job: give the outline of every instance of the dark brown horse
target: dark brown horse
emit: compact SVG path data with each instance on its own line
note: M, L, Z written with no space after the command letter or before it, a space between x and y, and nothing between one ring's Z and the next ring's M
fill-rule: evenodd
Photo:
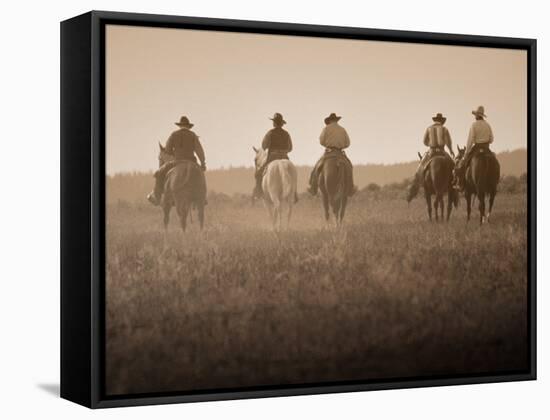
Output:
M434 205L436 221L444 220L445 201L443 197L447 196L447 202L446 221L449 221L453 206L458 207L458 195L452 187L454 163L450 158L444 155L435 155L430 161L427 168L424 172L422 180L423 184L425 198L427 205L429 219L432 220L432 196L435 195ZM423 157L419 154L420 161Z
M166 177L161 205L164 213L164 226L166 232L169 223L169 219L171 208L175 206L180 222L181 228L185 232L187 225L187 218L192 208L197 209L199 223L202 231L204 224L204 214L206 199L206 185L204 181L204 175L201 168L195 162L189 161L182 161L169 171ZM159 155L159 167L163 166L165 163L173 161L173 156L167 153L164 147L159 143L160 150Z
M342 152L334 152L335 155L326 157L318 176L318 183L322 198L326 221L329 222L330 218L330 208L332 210L337 226L341 225L344 218L347 205L348 196L350 189L354 187L349 184L349 178L346 171L351 170L348 166L345 156L338 154Z
M471 213L472 198L477 196L480 216L479 217L480 225L489 220L497 192L497 188L500 178L500 165L495 155L486 147L477 147L464 174L458 176L464 176L464 191L467 207L467 220L470 221ZM458 148L459 151L458 158L464 157L466 147L462 149ZM489 209L486 215L486 201L487 197L489 201Z

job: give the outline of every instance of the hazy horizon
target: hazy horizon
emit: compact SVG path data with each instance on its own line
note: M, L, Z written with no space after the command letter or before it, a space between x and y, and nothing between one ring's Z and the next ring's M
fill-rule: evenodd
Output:
M253 157L251 146L258 146L272 122L267 118L280 111L288 122L285 127L293 137L294 149L289 158L298 165L312 166L323 151L318 141L324 117L333 112L343 116L341 123L348 131L352 143L347 153L355 164L389 164L415 161L417 151L423 151L422 137L433 116L439 111L445 115L454 145L464 145L473 118L471 110L483 104L495 135L494 151L499 152L527 147L527 64L525 51L498 49L270 35L108 25L106 32L106 161L108 174L154 170L157 166L158 141L165 142L181 115L187 115L195 125L193 129L200 137L206 153L208 168L251 167Z
M378 162L354 163L354 167L382 166L389 167L407 165L418 162L418 157L415 155L416 159L410 159L406 161L385 163L383 162ZM135 174L133 173L140 174L153 173L158 167L152 167L148 169L120 171L111 173L107 172L107 176L120 176ZM208 168L208 172L215 171L229 171L237 169L252 169L254 165L253 163L248 165L230 165L213 168ZM527 147L519 147L519 148L508 150L497 151L497 157L503 154L513 154L519 152L527 153ZM294 165L302 168L313 168L315 162L310 163L298 164ZM526 161L525 172L527 169L527 163Z

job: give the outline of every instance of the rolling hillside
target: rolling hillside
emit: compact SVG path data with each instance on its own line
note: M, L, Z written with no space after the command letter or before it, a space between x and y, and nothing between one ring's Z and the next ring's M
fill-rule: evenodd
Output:
M153 185L152 173L125 173L107 177L107 202L114 200L141 201L151 189ZM412 176L416 170L417 162L411 162L388 165L376 164L358 165L354 166L355 182L360 189L371 183L383 185L401 181ZM254 177L252 168L227 168L229 169L210 170L206 173L209 192L222 192L229 195L238 194L248 194L252 190ZM498 158L501 164L501 176L512 175L519 176L527 171L527 152L525 148L512 151L499 153ZM298 191L306 190L311 167L307 166L298 166Z

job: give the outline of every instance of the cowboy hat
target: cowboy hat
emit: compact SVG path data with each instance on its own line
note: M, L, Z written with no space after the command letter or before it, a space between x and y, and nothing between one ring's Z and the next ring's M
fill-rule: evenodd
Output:
M268 118L278 124L282 125L286 124L286 122L283 117L280 113L275 113L273 117L272 118Z
M176 125L182 127L189 128L191 128L195 125L191 123L187 117L188 116L182 116L179 122L175 122Z
M478 108L477 109L472 111L472 114L477 116L481 116L485 118L486 118L485 111L483 106L478 106Z
M438 114L431 118L435 122L441 122L441 124L444 124L446 120L446 117L442 117L444 116L440 113L436 113Z
M325 124L329 124L331 122L336 121L336 122L340 120L342 118L341 116L337 116L335 113L331 113L329 116L324 119Z

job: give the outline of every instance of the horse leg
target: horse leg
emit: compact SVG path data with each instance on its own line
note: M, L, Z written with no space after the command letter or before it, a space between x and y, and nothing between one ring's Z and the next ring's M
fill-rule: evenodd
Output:
M432 221L432 206L431 195L427 192L425 192L425 197L427 205L429 220Z
M177 212L180 220L180 224L183 232L187 231L186 230L187 224L187 218L189 210L189 205L186 203L180 203L177 207Z
M280 227L280 215L281 207L280 209L281 204L278 200L274 200L273 203L273 219L272 217L273 225L273 229L276 233L278 230L279 225Z
M335 200L332 200L331 203L332 210L335 222L335 227L338 228L340 223L339 215L340 209L339 203L340 205L340 203Z
M347 204L347 196L345 196L342 200L340 207L340 224L343 224L343 220L345 215Z
M329 204L329 200L328 193L324 192L322 194L323 205L325 214L325 219L328 224L330 217Z
M290 229L290 220L291 220L293 204L292 201L290 201L288 202L287 219L287 229ZM290 200L294 200L293 196L288 199Z
M280 232L284 230L284 225L283 221L285 217L286 204L284 199L282 199L279 203L278 214L278 218L277 222L278 226L277 228L278 232Z
M203 230L204 226L204 211L205 209L204 204L197 205L199 223L200 227L200 230Z
M164 218L163 219L163 223L165 232L167 232L169 223L170 214L171 208L173 206L166 204L163 208L163 214Z
M274 229L275 221L274 209L272 204L270 203L266 203L266 206L268 210L273 229Z
M485 219L485 193L483 192L481 193L479 193L478 196L479 206L478 206L480 214L480 225L482 225L484 223Z
M449 222L452 209L454 202L454 190L451 188L448 193L447 200L447 210L446 221Z
M489 210L487 214L486 221L489 222L490 217L492 210L496 194L496 191L492 191L489 198Z
M465 197L467 206L467 220L469 223L471 216L471 210L472 200L472 196L470 192L466 191L465 193Z
M440 202L440 198L438 194L436 194L435 197L434 203L435 215L435 219L437 223L439 220L439 214Z
M170 216L171 206L172 208L171 204L167 204L165 203L163 207L163 215L164 235L164 243L166 247L168 243L168 228Z

